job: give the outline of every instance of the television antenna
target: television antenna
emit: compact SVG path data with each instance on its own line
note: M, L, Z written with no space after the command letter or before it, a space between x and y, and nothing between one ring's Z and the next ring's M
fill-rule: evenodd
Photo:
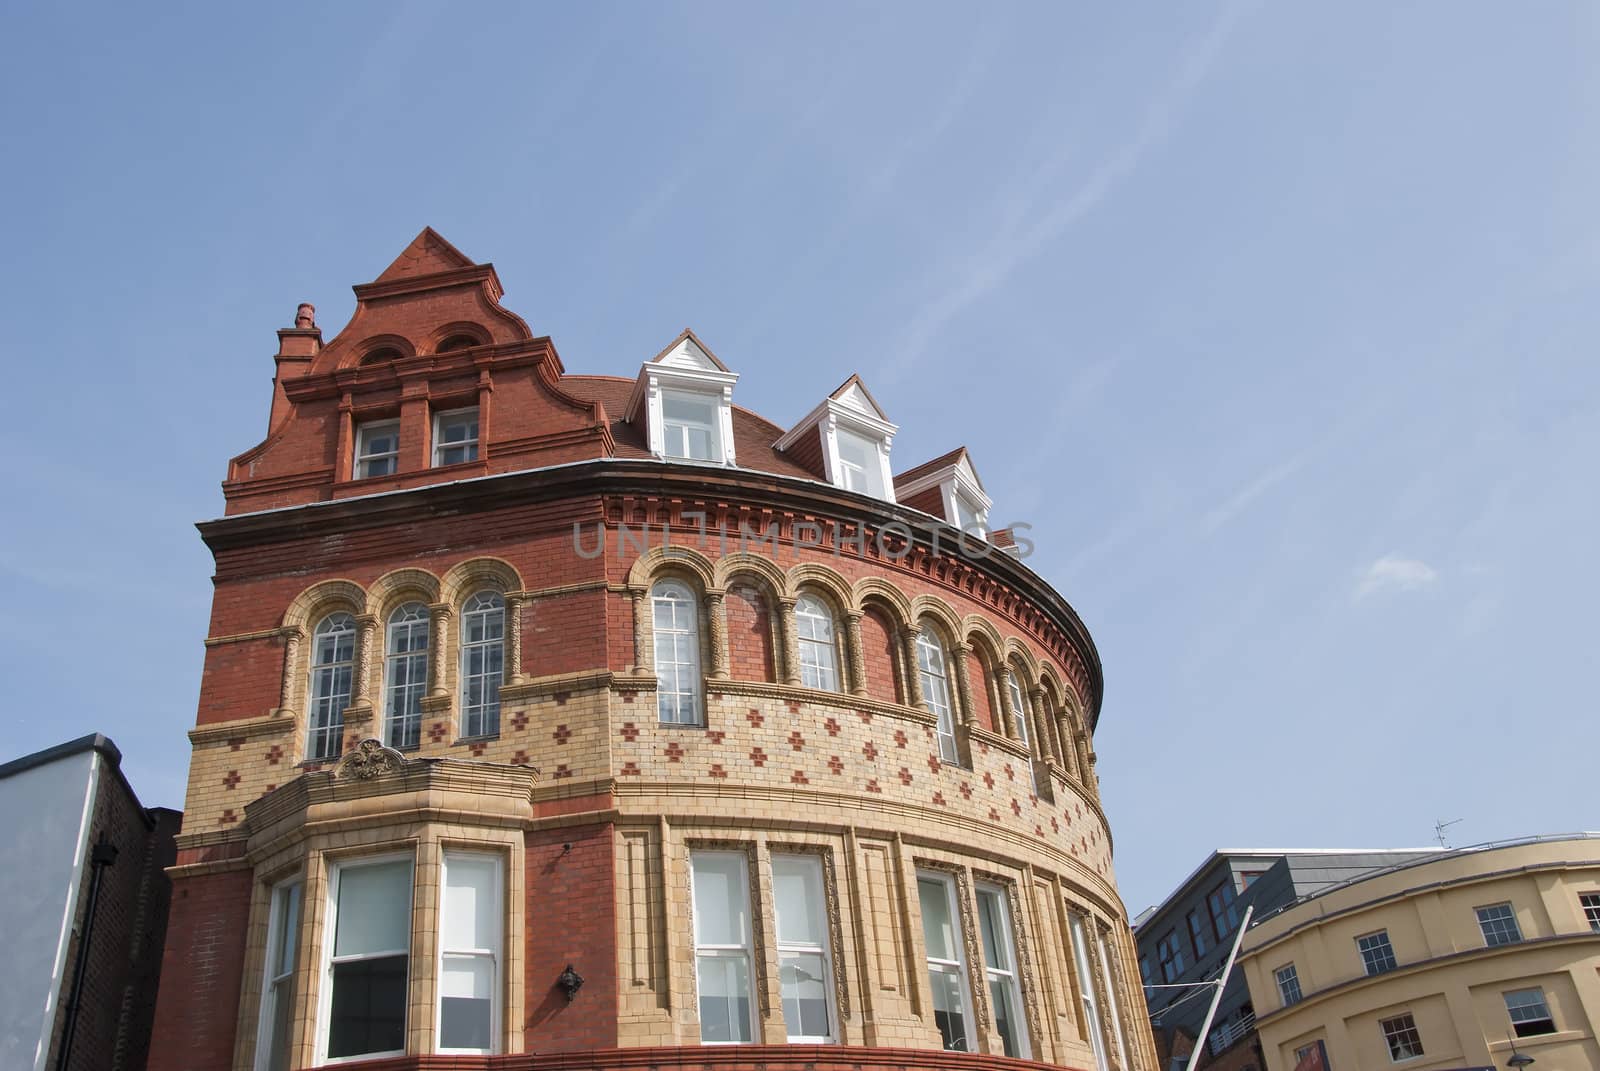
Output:
M1449 848L1445 833L1449 827L1464 821L1464 819L1459 818L1452 820L1436 820L1435 825L1435 829L1436 837L1441 848Z

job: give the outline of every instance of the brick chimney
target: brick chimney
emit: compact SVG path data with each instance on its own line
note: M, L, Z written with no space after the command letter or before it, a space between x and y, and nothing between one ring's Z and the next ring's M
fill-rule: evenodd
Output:
M322 346L322 334L315 322L315 305L303 302L297 306L293 327L278 329L279 349L275 357L277 368L274 383L274 393L269 419L269 434L289 412L289 404L283 386L284 380L304 375Z

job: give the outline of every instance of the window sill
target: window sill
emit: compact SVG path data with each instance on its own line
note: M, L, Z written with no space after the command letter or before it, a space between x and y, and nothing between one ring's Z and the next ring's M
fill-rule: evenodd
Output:
M476 743L492 742L500 739L499 731L493 733L468 736L461 736L452 741L451 746L470 745ZM477 1051L475 1050L459 1050L464 1053Z

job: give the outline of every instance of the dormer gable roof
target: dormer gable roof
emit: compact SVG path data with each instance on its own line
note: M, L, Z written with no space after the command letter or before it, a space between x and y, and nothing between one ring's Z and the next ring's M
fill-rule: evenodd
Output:
M887 423L889 418L867 388L859 374L852 374L843 384L828 396L842 405Z
M898 429L889 419L858 374L852 374L817 406L793 425L773 446L779 450L785 450L799 442L811 430L819 427L824 419L830 415L886 441L890 441Z
M642 418L650 380L654 378L671 381L677 385L721 392L732 387L738 378L691 329L687 327L660 352L642 365L623 417L630 424Z
M913 491L932 484L941 482L959 471L980 489L984 489L966 447L960 446L946 454L914 467L895 477L896 491Z

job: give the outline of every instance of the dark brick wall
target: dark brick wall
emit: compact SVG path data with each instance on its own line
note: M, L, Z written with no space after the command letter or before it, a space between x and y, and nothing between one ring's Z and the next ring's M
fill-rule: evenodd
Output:
M571 1052L617 1045L617 1001L613 826L606 823L592 826L555 829L528 833L525 840L526 863L525 994L525 1048L530 1052ZM569 1003L555 981L569 963L585 981L575 1000Z
M221 1071L231 1066L247 933L252 879L247 870L178 878L173 884L169 931L148 1066L151 1071Z
M724 601L727 621L730 676L737 680L775 681L777 677L773 645L771 601L764 591L749 583L737 583L730 587Z

